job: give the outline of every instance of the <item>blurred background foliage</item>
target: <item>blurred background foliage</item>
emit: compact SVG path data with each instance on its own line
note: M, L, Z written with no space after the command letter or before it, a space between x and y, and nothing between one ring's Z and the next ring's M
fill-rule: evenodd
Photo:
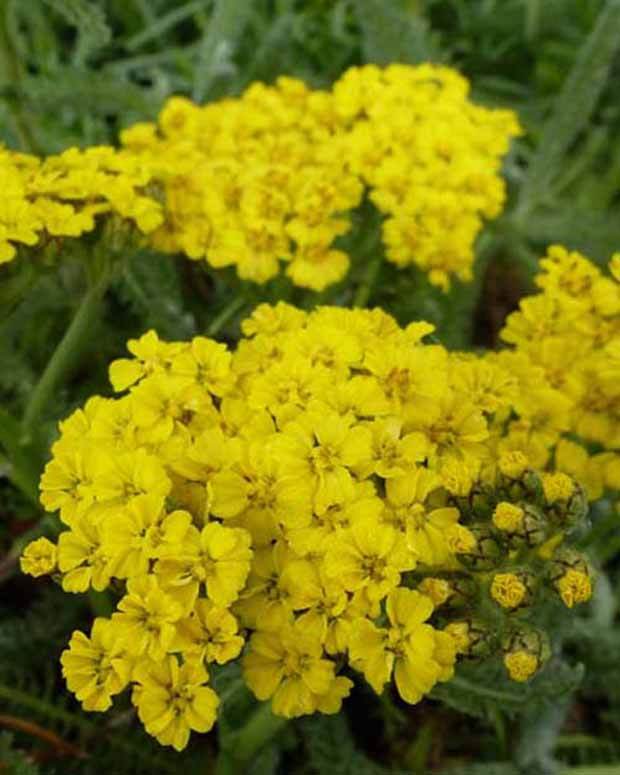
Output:
M603 263L620 244L620 2L614 0L117 0L0 0L0 141L13 148L41 155L99 143L115 143L119 130L137 121L154 119L170 94L184 94L200 102L238 94L253 80L273 81L279 74L296 75L316 87L327 86L354 64L435 61L455 66L471 79L476 101L516 109L526 130L505 163L510 198L504 215L486 228L479 242L475 282L442 295L413 270L404 272L382 262L368 304L383 306L402 322L424 317L437 324L439 340L452 347L494 346L504 318L530 288L538 256L550 242L561 242ZM84 295L88 268L67 242L61 264L15 262L0 270L0 419L6 420L0 463L0 772L14 775L164 772L211 773L217 741L210 736L194 742L182 756L164 750L140 732L122 705L102 720L81 714L59 680L57 656L88 610L100 611L106 600L61 595L54 587L18 576L16 558L25 540L44 526L36 502L9 484L12 461L25 454L36 478L55 434L56 422L95 392L107 393L106 364L123 352L126 339L154 326L163 337L179 338L217 329L220 337L234 342L240 316L259 300L279 298L283 287L251 288L226 273L215 274L204 265L142 251L124 263L104 301L94 311L76 358L23 450L9 418L19 416ZM258 758L251 772L346 775L443 772L447 775L504 775L527 774L620 775L620 626L618 622L620 534L615 503L599 503L587 544L601 570L596 596L572 633L558 633L566 656L525 689L464 667L455 681L412 709L389 694L378 698L359 686L342 716L309 718L288 727ZM222 671L214 680L226 698L220 735L242 719L249 703L232 671ZM320 303L350 304L360 274L320 296L284 289L289 299L304 306ZM364 258L379 249L377 244L348 246ZM232 311L230 297L242 299Z

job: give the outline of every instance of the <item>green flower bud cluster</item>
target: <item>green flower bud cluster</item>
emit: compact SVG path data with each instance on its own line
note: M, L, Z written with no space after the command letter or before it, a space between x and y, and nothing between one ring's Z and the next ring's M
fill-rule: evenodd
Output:
M587 519L587 500L582 487L567 475L542 473L527 469L509 474L500 471L493 484L476 484L467 497L454 497L453 502L460 512L462 523L475 538L475 546L459 554L460 568L450 570L424 582L424 591L433 598L443 618L446 630L452 634L462 655L474 659L501 657L510 677L517 681L526 681L540 669L550 654L549 637L538 625L544 605L559 601L569 608L591 597L593 573L586 558L569 544Z

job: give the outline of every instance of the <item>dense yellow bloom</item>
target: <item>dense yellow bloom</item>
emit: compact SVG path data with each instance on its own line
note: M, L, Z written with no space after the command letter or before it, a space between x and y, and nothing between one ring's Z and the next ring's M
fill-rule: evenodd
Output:
M514 351L491 357L462 355L423 341L433 327L419 322L402 328L383 311L321 307L307 313L282 303L259 306L241 328L246 333L234 351L201 336L191 342L164 342L152 331L128 344L133 357L113 362L109 376L121 395L113 399L94 398L64 421L41 482L43 506L60 512L63 528L56 547L36 544L23 555L26 572L56 572L67 592L112 587L120 598L107 626L105 653L143 667L125 678L133 686L132 699L147 730L165 744L184 746L191 731L211 728L217 700L206 684L208 666L241 658L246 683L259 699L270 700L275 713L287 716L337 712L352 683L338 672L348 665L358 669L378 692L393 677L403 699L416 703L438 681L450 678L457 652L475 656L500 648L479 622L478 605L503 618L509 643L501 646L509 672L519 680L528 673L522 657L505 655L529 649L513 609L536 604L539 588L551 587L569 606L589 597L591 585L585 560L576 551L561 546L568 528L582 519L586 501L570 474L532 469L533 454L583 467L581 444L561 437L568 429L565 410L539 368ZM107 671L95 703L106 706L117 685ZM538 640L531 649L537 668L545 661ZM533 379L530 392L514 389L528 374ZM605 457L605 477L618 475Z
M611 265L612 278L579 253L556 245L549 248L535 281L542 291L521 301L520 310L510 315L501 336L513 348L497 356L501 364L517 376L521 397L515 402L516 416L497 428L501 470L509 476L521 473L511 470L506 455L522 454L533 467L549 467L551 471L543 482L549 503L567 502L574 494L571 480L563 477L562 472L577 478L585 488L591 500L600 497L605 488L613 489L617 486L618 454L620 439L620 286L613 274L615 264ZM587 447L595 444L601 451L593 453Z
M349 68L329 91L311 90L301 81L281 76L273 87L254 82L241 96L199 106L180 96L168 99L156 124L139 123L121 133L122 148L94 147L81 152L74 148L42 160L0 148L0 174L4 183L0 198L0 263L12 261L17 251L44 245L52 238L77 236L93 230L102 217L112 215L135 226L159 250L182 253L192 260L205 259L214 268L234 266L240 278L263 284L278 274L283 264L293 284L318 291L343 279L351 258L335 246L335 240L351 230L353 213L366 196L384 217L382 229L387 258L398 266L415 265L427 273L431 282L446 289L452 277L471 280L473 245L485 219L495 218L503 207L506 186L498 173L511 138L521 132L514 112L488 109L470 102L468 81L449 68L428 64L413 66L398 64L382 69L373 65ZM129 386L139 367L117 366L115 384Z
M157 228L163 222L162 205L146 191L153 179L154 171L143 164L134 153L101 146L80 151L76 147L42 160L0 147L0 176L4 183L0 195L0 264L12 260L20 246L32 247L58 237L77 237L95 228L97 216L107 213L132 222L140 232L145 234Z

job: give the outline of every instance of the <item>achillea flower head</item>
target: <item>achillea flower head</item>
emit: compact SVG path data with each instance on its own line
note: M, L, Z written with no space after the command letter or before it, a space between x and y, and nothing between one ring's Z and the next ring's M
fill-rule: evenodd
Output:
M128 683L144 727L163 744L184 747L191 731L205 731L215 722L217 699L208 684L209 668L241 657L246 683L259 699L270 700L276 714L337 713L352 684L339 670L348 663L378 691L393 677L404 700L415 703L437 683L451 677L457 652L478 660L498 651L494 630L499 616L509 630L523 605L536 606L538 590L529 582L533 574L577 601L584 587L559 579L576 564L557 544L545 558L530 549L564 530L544 495L541 476L531 469L510 480L492 464L498 443L497 416L510 417L515 400L514 381L499 362L464 357L422 340L433 328L423 323L403 329L385 312L324 307L309 313L282 304L260 305L242 327L246 335L234 351L201 336L189 342L164 342L151 332L128 344L133 357L113 362L109 374L119 394L115 399L94 398L65 421L41 481L43 505L59 514L64 528L58 540L58 579L67 593L112 587L121 593L115 613L88 636L80 633L66 655L82 646L89 654L88 681L94 676L98 693L87 696L74 674L75 660L63 656L67 680L87 706L102 708ZM519 539L528 559L514 571L515 536L506 525L527 536L533 513L538 544ZM486 618L489 586L500 605ZM37 555L37 545L25 551L24 568ZM495 386L482 402L476 385ZM468 486L454 488L455 477Z
M414 66L398 64L382 68L372 65L349 68L329 91L313 90L297 79L281 76L273 86L253 82L240 97L224 99L200 106L178 95L167 100L156 124L140 123L121 132L122 148L94 147L83 151L73 148L42 160L0 148L0 173L5 184L0 195L0 264L14 259L18 248L44 247L50 239L79 236L94 229L100 218L113 215L135 227L158 251L184 253L190 260L204 260L215 269L233 266L239 277L262 285L284 270L294 285L320 291L345 277L351 258L335 242L352 229L352 214L366 197L383 217L382 234L388 260L400 267L415 265L437 286L447 290L452 278L470 280L474 242L486 219L495 218L502 210L506 193L499 166L511 139L521 131L514 112L482 107L469 100L469 83L452 68L428 64Z

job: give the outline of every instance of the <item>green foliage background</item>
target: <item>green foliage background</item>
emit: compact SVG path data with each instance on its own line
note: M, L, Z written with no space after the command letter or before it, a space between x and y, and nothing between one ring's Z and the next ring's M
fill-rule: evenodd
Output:
M423 317L437 324L439 338L450 347L493 346L504 317L530 288L537 257L548 243L561 242L603 263L620 245L620 4L617 0L111 0L0 0L0 140L10 147L41 154L97 143L114 143L120 129L136 121L154 119L168 95L182 93L200 102L240 93L253 79L271 81L280 74L296 75L315 86L328 86L347 66L363 63L439 61L457 67L471 79L476 101L517 110L526 130L504 165L510 194L507 211L479 240L475 283L440 294L416 271L400 272L384 263L363 294L404 321ZM93 393L107 392L106 365L123 352L126 339L154 326L163 337L184 338L207 330L233 342L240 317L258 300L285 297L307 307L318 302L348 304L365 281L363 262L379 245L350 244L358 262L349 281L317 297L274 282L259 292L225 273L213 274L204 266L143 251L120 264L105 300L93 295L85 336L26 438L11 418L19 418L88 286L88 270L95 244L85 240L75 255L67 245L60 264L16 262L0 271L0 773L16 775L185 772L189 775L212 772L218 743L214 735L194 741L183 755L166 751L148 738L134 722L128 703L101 719L82 714L60 681L57 658L71 631L107 606L104 597L69 597L51 585L19 577L15 558L30 536L54 529L38 510L32 489L55 434L56 422ZM342 716L308 718L287 726L257 757L250 772L346 775L443 772L447 775L620 774L620 625L618 621L620 534L615 504L602 502L592 515L593 529L584 541L601 569L595 598L569 633L557 624L553 664L527 688L508 683L494 668L463 667L454 681L435 690L432 698L411 709L389 693L380 698L358 685ZM225 701L219 741L225 748L249 711L250 701L233 669L225 669L213 678Z

